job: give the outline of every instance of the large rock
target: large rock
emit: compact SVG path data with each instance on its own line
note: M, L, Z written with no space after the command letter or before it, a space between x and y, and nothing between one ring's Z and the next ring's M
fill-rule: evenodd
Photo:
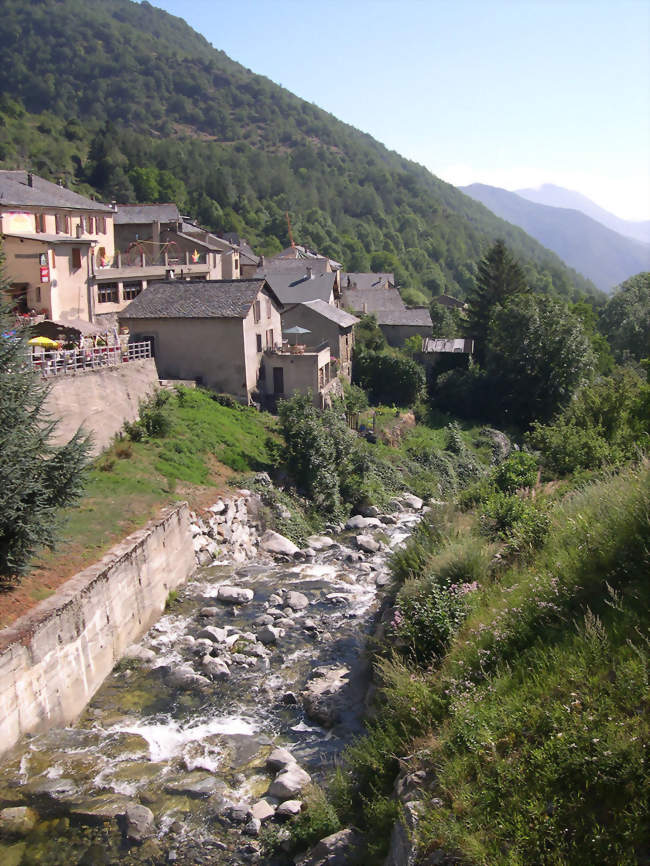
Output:
M132 842L142 842L144 839L153 835L155 830L154 823L154 815L152 811L145 806L135 803L127 806L124 820L125 834L127 839Z
M295 611L302 610L309 606L309 599L303 593L296 591L289 591L286 595L284 604Z
M331 538L327 536L317 535L308 536L307 542L310 548L314 550L323 550L332 547L336 542Z
M295 861L297 866L349 866L350 862L355 862L354 855L355 851L361 844L360 834L355 829L345 829L323 839L303 857Z
M266 760L266 763L269 768L276 771L282 771L294 765L296 761L292 754L286 749L279 747L274 749L268 756Z
M355 515L348 519L344 527L349 530L354 530L365 529L369 524L368 522L369 518L364 517L361 515Z
M257 632L257 640L266 645L276 643L278 639L284 635L284 629L268 625L265 625Z
M276 811L275 806L268 800L263 798L251 806L251 813L252 817L262 822L274 816Z
M308 773L296 764L292 765L278 774L269 787L268 794L282 801L294 799L306 785L311 782L311 778Z
M303 704L306 712L310 717L325 727L333 727L339 720L344 704L344 690L347 685L347 678L350 672L349 668L345 667L335 668L316 668L302 693Z
M358 548L363 551L369 553L373 553L378 552L381 548L381 544L370 535L365 534L357 536L355 540Z
M170 782L164 786L164 790L167 794L186 796L199 799L204 798L208 798L216 794L222 794L227 786L221 779L210 775L197 773L198 774L188 774L186 778L181 781Z
M218 588L217 599L222 602L232 604L246 604L253 600L254 596L253 590L246 588L231 586L227 585L223 585Z
M28 834L34 827L38 820L38 814L31 808L24 806L19 806L2 809L0 812L0 835L21 836Z
M209 655L205 655L202 660L202 666L208 675L214 679L228 679L231 674L228 666L224 660L220 658L215 658Z
M287 538L278 533L268 529L262 536L260 540L260 548L267 553L284 555L292 557L300 550L296 545Z
M281 819L294 817L300 813L302 808L302 802L299 800L287 800L280 804L277 809L276 812L277 817Z
M228 634L226 629L213 626L207 626L200 631L197 636L197 640L204 639L208 640L214 643L224 643Z
M412 494L408 493L404 493L401 497L402 502L406 505L414 510L418 510L422 509L423 503L422 499Z

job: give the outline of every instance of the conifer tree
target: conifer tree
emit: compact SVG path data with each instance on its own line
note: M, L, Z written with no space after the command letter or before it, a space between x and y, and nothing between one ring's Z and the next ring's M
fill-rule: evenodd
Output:
M44 407L48 391L48 384L24 364L28 353L27 336L15 328L5 296L6 284L0 276L0 583L24 572L31 557L40 546L53 546L57 535L57 512L77 499L81 495L84 470L87 465L90 441L78 431L69 442L61 446L54 446L50 441L57 422L48 415Z
M487 340L490 321L496 307L514 295L527 291L526 279L522 268L512 256L502 240L497 240L479 264L475 287L468 291L466 333L475 340L475 353L480 366L484 365L487 352Z

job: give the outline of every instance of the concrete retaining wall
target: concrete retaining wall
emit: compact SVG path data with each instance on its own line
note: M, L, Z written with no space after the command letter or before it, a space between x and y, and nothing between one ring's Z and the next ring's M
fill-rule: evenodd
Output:
M122 427L125 421L134 421L138 415L139 402L154 391L158 384L158 376L154 359L143 359L116 366L64 376L52 380L52 387L44 408L59 422L52 439L55 444L62 444L68 441L80 426L93 434L93 455L98 454L110 443L111 439Z
M70 723L78 716L128 646L139 639L160 616L170 591L185 581L196 567L187 504L182 503L166 509L143 529L129 536L98 563L83 571L64 584L55 595L41 603L13 626L0 632L0 754L11 748L23 735Z

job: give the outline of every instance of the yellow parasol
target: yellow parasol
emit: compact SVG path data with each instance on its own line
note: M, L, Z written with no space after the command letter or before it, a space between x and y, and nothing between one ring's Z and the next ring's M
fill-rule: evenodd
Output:
M58 349L60 344L56 341L44 336L36 336L38 337L31 338L28 342L29 345L34 346L38 346L43 348Z

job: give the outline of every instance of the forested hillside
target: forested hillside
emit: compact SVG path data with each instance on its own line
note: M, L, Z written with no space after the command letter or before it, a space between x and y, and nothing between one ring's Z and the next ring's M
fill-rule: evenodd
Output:
M478 260L495 238L502 237L525 266L527 280L535 290L571 298L587 293L598 295L592 284L519 229L509 225L423 168L384 148L380 143L229 59L180 20L149 5L122 0L2 0L0 127L0 165L5 168L26 168L105 198L123 201L173 201L213 230L239 232L258 250L272 254L288 244L285 211L290 210L296 239L341 261L349 271L394 271L399 283L410 290L406 299L422 303L443 290L463 297L471 287Z

